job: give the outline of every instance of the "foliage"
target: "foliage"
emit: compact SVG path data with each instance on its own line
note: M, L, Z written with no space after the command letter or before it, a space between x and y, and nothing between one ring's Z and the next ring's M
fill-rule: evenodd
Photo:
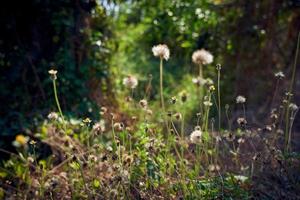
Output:
M114 43L111 39L113 35L110 25L110 19L107 15L105 10L101 5L97 5L94 1L78 1L78 5L75 1L66 0L52 1L39 1L33 0L29 2L22 2L16 7L12 1L1 8L1 21L3 29L1 36L1 62L1 104L6 106L2 106L0 123L1 135L9 135L24 131L26 126L31 126L32 119L41 120L43 115L47 114L48 110L44 110L45 106L50 106L54 102L52 91L47 89L52 82L47 78L47 71L51 68L59 69L59 73L64 76L59 80L61 101L63 109L69 113L86 114L92 112L97 115L95 111L96 105L96 100L93 94L96 90L100 93L105 93L109 96L108 88L110 83L108 79L109 73L108 63L110 58L110 49L114 48ZM83 100L81 96L87 96ZM89 90L85 89L89 86Z

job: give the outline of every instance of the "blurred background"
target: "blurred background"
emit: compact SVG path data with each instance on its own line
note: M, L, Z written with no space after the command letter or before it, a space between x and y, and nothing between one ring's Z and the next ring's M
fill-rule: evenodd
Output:
M233 105L233 114L240 112L234 108L235 96L240 95L247 97L247 114L251 123L260 125L270 113L272 106L279 105L289 85L296 51L297 37L300 27L300 0L153 0L41 0L13 1L4 1L0 8L1 29L0 34L0 117L0 146L4 146L18 134L34 128L44 119L50 111L56 110L51 83L48 73L49 68L58 69L58 91L63 111L67 116L88 117L94 118L98 117L99 106L122 107L122 78L129 74L136 74L140 81L137 94L143 96L149 73L153 76L151 99L158 99L158 60L152 56L151 47L159 43L166 43L169 47L172 55L165 66L165 96L170 97L183 90L190 92L193 85L191 78L196 76L197 68L190 62L193 51L204 48L210 51L214 56L214 63L204 69L204 75L215 80L215 64L220 63L222 67L221 81L222 101L222 108L227 104ZM300 101L299 69L296 76L294 101L299 105ZM283 71L286 77L278 85L274 73ZM300 130L300 121L298 116L295 123L295 130ZM272 104L272 98L277 84L278 94ZM197 112L194 106L190 105L190 116Z

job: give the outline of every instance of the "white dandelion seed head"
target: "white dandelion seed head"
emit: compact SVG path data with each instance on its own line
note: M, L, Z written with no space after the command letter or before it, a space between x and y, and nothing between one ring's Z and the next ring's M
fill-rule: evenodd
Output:
M246 98L243 96L240 95L236 97L236 103L245 103L246 102Z
M202 139L201 135L202 137L202 131L200 130L195 130L191 133L190 138L191 142L197 144L197 143L201 143L201 137Z
M170 51L167 45L163 44L159 44L157 45L152 47L152 51L154 56L157 57L164 58L162 59L168 60L170 56Z
M198 50L193 53L192 57L192 61L196 64L200 64L205 65L209 64L213 62L213 55L208 51L204 49L200 49L202 50Z
M128 88L133 89L137 87L138 83L138 81L136 77L131 75L128 75L127 77L123 79L123 85Z

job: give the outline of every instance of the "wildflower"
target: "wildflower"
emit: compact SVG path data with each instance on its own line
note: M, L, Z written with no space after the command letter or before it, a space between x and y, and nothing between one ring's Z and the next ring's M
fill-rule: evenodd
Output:
M57 120L59 116L58 115L58 114L54 112L50 112L47 117L48 119L53 120Z
M184 91L182 91L180 95L181 97L181 101L184 103L187 99L187 93Z
M24 146L28 143L29 139L29 137L27 136L25 136L21 134L20 134L18 135L17 135L14 142L13 143L14 146L17 147Z
M29 162L30 163L34 163L34 158L30 156L27 158L28 163Z
M215 90L215 88L212 84L209 88L209 89L211 92Z
M138 120L137 119L137 116L133 116L130 118L134 121Z
M177 102L177 99L174 95L171 99L171 103L174 104Z
M127 96L126 98L125 96L125 101L128 102L132 102L133 99L129 96Z
M192 57L192 61L196 64L206 65L212 63L213 61L213 56L210 52L205 50L206 49L200 49L202 50L198 50L193 53Z
M236 97L236 103L241 103L241 104L246 102L246 98L243 96L240 95Z
M147 109L146 111L147 115L150 115L150 117L153 113L151 109Z
M218 71L221 70L221 64L217 64L216 67L216 68Z
M241 126L245 126L247 124L247 120L245 118L241 117L237 119L237 123Z
M106 113L108 109L106 107L102 106L100 109L100 114L102 115Z
M283 72L281 71L280 71L276 73L275 72L274 76L279 79L283 79L285 76Z
M113 128L117 131L122 131L124 128L124 124L122 123L117 123L119 122L115 123L114 122Z
M100 120L100 122L95 123L92 128L92 130L96 133L103 133L105 130L105 124L104 120Z
M99 159L94 155L89 155L88 158L88 160L92 162L95 162Z
M207 82L207 80L200 77L196 77L198 78L194 78L193 77L192 82L198 86L201 86L206 84Z
M116 118L115 117L114 113L110 113L111 118L112 120Z
M52 69L47 72L49 73L52 80L56 80L57 78L57 70L54 70Z
M213 83L214 83L212 79L208 78L207 78L205 82L205 84L209 86L209 85L213 85Z
M245 139L241 138L239 138L238 141L239 144L241 144L245 142Z
M147 100L143 99L139 101L139 105L144 109L146 109L148 105L148 104Z
M36 141L34 140L30 140L30 142L28 142L32 145L35 145L36 143Z
M168 46L164 44L159 44L157 45L152 47L152 51L154 56L156 57L160 57L162 60L162 58L166 60L168 60L170 56L170 52Z
M235 135L231 132L227 132L229 133L225 134L225 138L229 141L234 141L235 137Z
M198 129L194 128L196 129L191 133L190 138L191 142L196 144L201 142L202 131L201 130L197 128Z
M209 171L213 172L214 171L219 171L220 170L220 166L218 165L209 165L208 167Z
M93 121L91 119L87 118L83 119L82 122L86 124L89 124Z
M178 120L182 119L182 117L181 113L178 112L174 114L175 119Z
M204 101L203 104L208 107L212 106L212 103L209 101Z
M265 130L271 132L272 130L272 126L268 125L266 125L264 129Z
M132 89L136 88L137 84L138 86L138 82L137 78L131 75L128 75L127 77L123 79L123 85L124 85L128 88Z
M298 109L299 107L295 104L293 103L292 102L289 106L289 108L293 111L299 110Z

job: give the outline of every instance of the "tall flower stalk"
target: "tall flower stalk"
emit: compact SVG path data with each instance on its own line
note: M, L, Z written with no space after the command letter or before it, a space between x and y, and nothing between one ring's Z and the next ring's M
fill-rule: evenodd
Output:
M200 50L196 50L192 55L192 61L198 66L199 70L199 74L198 78L199 82L199 91L200 111L203 115L202 101L203 93L203 88L201 82L203 82L203 65L207 65L213 62L213 56L210 52L205 50L206 49L202 49Z
M290 103L294 85L296 72L298 56L299 52L300 38L300 31L298 34L297 45L295 57L292 74L292 78L291 80L289 89L288 94L286 108L285 119L286 123L285 130L285 152L286 154L289 150L290 146L289 138L291 137L289 134L289 115L290 115L289 108Z
M65 128L66 128L65 125L66 126L64 118L60 105L58 98L57 91L56 83L57 75L57 70L54 70L52 69L47 72L50 74L52 80L53 86L54 95L57 107L63 122Z
M161 107L164 113L165 113L164 101L163 92L163 59L161 56L160 61L160 93Z
M159 44L155 46L153 46L152 51L154 56L160 58L160 93L161 107L164 114L165 112L164 102L163 93L163 59L168 60L170 56L170 52L168 46L164 44Z
M219 64L217 64L216 69L217 67L218 75L218 79L217 83L218 91L218 126L220 132L221 129L221 101L220 86L220 79L221 65Z

